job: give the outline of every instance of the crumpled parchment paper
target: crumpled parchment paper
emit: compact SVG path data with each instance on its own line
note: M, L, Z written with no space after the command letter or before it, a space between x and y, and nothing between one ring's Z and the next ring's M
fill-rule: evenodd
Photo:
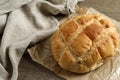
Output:
M42 65L48 69L49 69L54 72L59 76L66 79L67 80L120 80L120 47L117 49L116 54L115 56L111 58L108 62L103 65L95 70L85 74L78 74L67 71L61 68L54 59L51 51L51 36L46 39L42 41L36 45L28 49L28 53L29 53L33 60L34 61ZM100 14L106 17L105 15L92 8L81 8L80 10L81 14L88 14L95 13ZM120 22L119 22L115 20L110 18L114 23L115 24L118 31L120 34Z

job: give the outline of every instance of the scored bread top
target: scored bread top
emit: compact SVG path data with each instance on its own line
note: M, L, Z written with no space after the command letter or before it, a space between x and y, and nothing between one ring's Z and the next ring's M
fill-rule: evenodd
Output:
M78 73L83 73L88 72L95 69L104 63L108 58L113 56L115 55L115 51L118 46L119 42L119 38L118 33L116 30L115 26L112 21L111 21L107 18L97 14L85 14L83 15L79 15L65 21L59 26L59 30L58 30L53 34L52 41L52 52L55 59L58 63L63 69Z

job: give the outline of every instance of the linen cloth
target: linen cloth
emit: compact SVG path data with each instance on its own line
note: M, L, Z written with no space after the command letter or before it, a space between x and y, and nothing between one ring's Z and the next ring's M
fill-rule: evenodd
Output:
M52 34L57 28L59 24L59 22L55 15L61 14L65 14L69 15L69 14L74 12L75 6L79 1L83 1L81 0L33 0L0 0L0 80L17 80L18 74L18 66L22 56L28 46L35 44L40 41Z

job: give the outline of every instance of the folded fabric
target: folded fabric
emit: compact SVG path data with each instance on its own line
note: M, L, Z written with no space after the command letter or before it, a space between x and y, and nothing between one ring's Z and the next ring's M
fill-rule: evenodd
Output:
M39 41L40 41L52 34L57 28L59 24L59 22L55 16L56 15L60 13L63 14L69 14L73 12L74 12L75 5L80 1L83 1L81 0L42 0L36 0L32 2L29 1L33 1L31 0L23 0L19 2L18 0L9 0L7 4L7 0L3 1L4 0L0 1L0 36L1 34L0 42L1 40L0 49L0 80L17 80L18 74L18 65L24 52L28 46L36 43ZM16 5L7 6L14 3L14 1L18 1L16 3L21 5L14 6ZM15 8L17 8L24 4L22 3L27 3L27 2L31 2L18 9ZM10 1L12 2L9 3L9 1ZM13 12L10 12L11 11ZM8 14L5 14L6 13Z
M7 13L16 9L20 7L21 7L21 6L33 1L34 0L0 0L0 15L5 14L3 13Z

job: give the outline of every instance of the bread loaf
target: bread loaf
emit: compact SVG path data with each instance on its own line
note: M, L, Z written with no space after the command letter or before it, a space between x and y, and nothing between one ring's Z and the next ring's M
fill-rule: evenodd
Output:
M119 36L117 31L116 30L115 26L112 21L105 17L97 14L86 14L82 15L78 15L70 19L66 20L60 24L59 29L53 34L51 46L52 48L52 52L55 59L58 63L63 69L78 73L85 73L93 70L102 65L107 60L111 57L115 55L115 51L118 46L119 42Z

